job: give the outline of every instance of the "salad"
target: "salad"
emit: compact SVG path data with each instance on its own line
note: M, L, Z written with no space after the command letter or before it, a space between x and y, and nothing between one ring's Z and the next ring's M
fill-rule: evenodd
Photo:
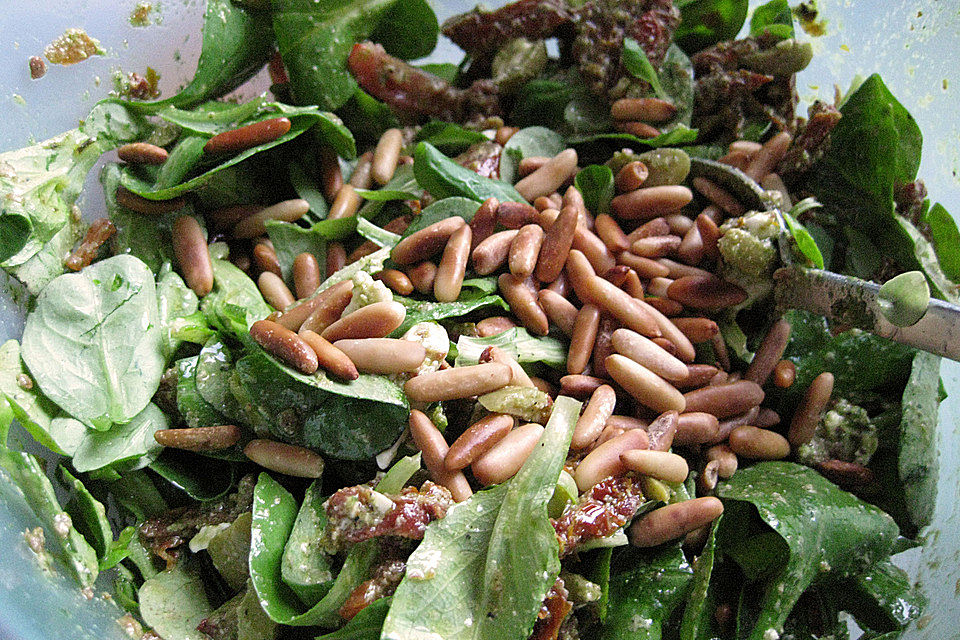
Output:
M866 308L859 297L833 298L826 318L785 293L786 276L833 272L854 288L875 281L885 321L902 328L922 320L931 298L958 302L958 227L917 178L922 139L915 121L875 74L798 115L797 78L813 56L797 25L816 23L810 7L711 0L524 0L439 21L426 1L207 0L197 73L177 94L154 102L118 95L97 103L76 129L34 146L0 154L0 266L19 282L28 311L23 336L0 345L0 466L43 523L23 536L43 568L68 570L88 597L110 582L123 628L134 638L241 640L276 638L426 639L846 638L851 617L867 638L896 638L924 612L924 598L890 556L918 545L936 497L939 356L859 330ZM87 225L75 203L86 175L105 153L117 152L100 172L107 212ZM221 99L268 64L271 92L242 103ZM465 51L460 64L417 65L443 33ZM59 463L53 475L8 432L14 420Z

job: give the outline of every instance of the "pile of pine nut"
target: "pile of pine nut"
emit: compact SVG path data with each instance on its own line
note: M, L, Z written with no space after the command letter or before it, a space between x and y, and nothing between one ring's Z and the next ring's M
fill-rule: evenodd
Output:
M697 499L659 508L635 522L629 533L634 544L647 547L697 531L718 516L723 506L712 494L719 479L731 477L741 460L781 460L811 439L832 394L833 376L827 372L814 379L784 436L774 429L782 417L762 405L768 382L782 388L794 384L795 366L783 358L791 328L783 319L773 323L746 371L733 371L714 313L743 302L747 294L711 271L719 255L717 245L724 217L743 215L744 207L724 189L703 177L686 184L645 185L651 170L637 159L617 171L611 212L593 216L572 181L578 169L577 153L571 147L550 158L524 158L515 188L528 202L483 201L470 223L459 217L443 219L403 238L390 252L394 266L374 275L397 295L422 294L444 303L458 299L468 269L481 276L494 275L513 315L486 318L475 325L478 337L495 335L517 325L540 337L555 327L570 340L565 373L556 384L529 376L505 350L489 348L476 366L449 367L413 376L427 354L418 342L387 337L404 323L405 307L397 301L375 302L344 315L353 293L349 279L318 292L322 271L315 255L298 255L293 268L294 293L284 283L275 251L264 233L266 220L296 221L309 209L305 200L289 200L266 207L235 207L206 214L207 227L253 243L250 254L231 257L239 267L259 272L257 283L266 301L278 311L252 325L250 337L284 364L307 376L321 372L349 382L362 373L407 375L404 390L413 406L478 396L508 387L533 387L552 397L565 394L585 402L574 432L567 466L582 494L606 477L632 473L668 483L683 482L689 475L688 459L697 463ZM450 444L422 410L411 410L408 431L433 479L462 501L472 495L472 487L501 483L517 473L545 429L539 423L520 423L511 414L491 413L479 419ZM399 165L413 160L403 155L404 133L390 128L372 151L362 155L348 183L343 180L335 153L322 155L321 180L332 218L356 216L361 200L356 191L388 183ZM189 287L201 297L213 290L213 274L204 231L194 217L178 216L172 229L177 263ZM765 187L787 193L773 169L790 144L790 134L780 132L764 144L735 141L721 160L742 170ZM271 470L296 476L319 477L324 463L316 452L277 442L254 440L244 448L249 459ZM241 433L233 424L157 432L158 443L205 452L237 444ZM206 144L206 154L236 153L289 131L289 119L277 118L217 135ZM611 112L621 130L647 132L672 116L672 106L655 99L617 101ZM119 204L149 216L176 210L183 201L149 201L122 189L115 195ZM329 244L324 272L327 277L378 247L367 241L349 255L340 243ZM126 162L163 163L165 150L140 143L119 149ZM712 346L714 363L695 363L696 344ZM388 223L385 228L400 234L413 218L407 214ZM517 129L503 126L495 138L504 144ZM669 451L675 446L687 451L687 458Z

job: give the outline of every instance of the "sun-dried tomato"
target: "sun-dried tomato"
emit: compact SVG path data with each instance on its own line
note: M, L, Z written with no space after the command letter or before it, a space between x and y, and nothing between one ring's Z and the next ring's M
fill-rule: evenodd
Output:
M632 519L643 499L641 487L629 476L607 478L597 484L581 497L577 505L568 507L560 517L552 520L560 545L561 556L574 552L578 545L588 540L606 537L611 535L624 526Z

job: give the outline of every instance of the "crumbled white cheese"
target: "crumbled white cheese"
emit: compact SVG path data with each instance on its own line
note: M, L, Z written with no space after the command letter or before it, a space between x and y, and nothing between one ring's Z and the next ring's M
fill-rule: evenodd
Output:
M208 525L202 526L196 535L191 538L188 545L191 552L194 553L207 549L210 542L214 537L222 531L230 527L230 523L222 523L214 525Z
M374 280L370 274L364 271L359 271L352 277L353 287L351 300L343 312L344 316L365 306L379 302L389 301L393 300L393 295L389 289L380 281Z

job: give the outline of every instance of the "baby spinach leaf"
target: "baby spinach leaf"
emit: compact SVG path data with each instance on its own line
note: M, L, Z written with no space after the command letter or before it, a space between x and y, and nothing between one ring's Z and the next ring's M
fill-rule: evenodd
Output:
M636 78L648 83L658 98L669 100L660 83L656 70L645 53L635 39L625 38L623 42L623 50L621 56L622 62L627 71Z
M860 574L889 555L897 537L897 527L889 515L843 491L811 469L788 462L763 462L738 472L718 487L717 494L725 501L744 501L756 506L760 518L783 538L790 550L771 579L765 580L757 621L749 635L750 640L758 640L783 631L783 624L802 593L812 584L825 580L835 580ZM737 526L732 520L725 518L724 525Z
M418 452L417 454L404 457L394 463L384 476L380 479L376 486L377 491L384 494L399 494L403 488L415 473L421 469L421 454Z
M230 389L230 379L233 373L234 358L232 352L220 336L213 336L204 345L199 353L196 368L196 386L200 396L216 410L230 420L240 420L243 414L236 399Z
M102 572L112 569L129 556L129 547L134 537L137 533L137 528L131 525L123 529L118 535L117 539L109 542L106 552L99 562L99 570Z
M401 239L406 237L441 220L455 216L461 217L468 222L472 220L480 205L477 200L464 197L454 196L441 199L427 206L410 224L401 235Z
M209 637L196 629L200 622L214 611L207 598L202 577L195 563L188 558L180 561L171 569L165 570L146 580L138 591L140 611L144 622L163 637L184 640L205 640Z
M477 639L518 640L529 636L543 597L555 580L560 568L556 535L547 516L547 506L559 476L581 405L571 398L559 397L544 433L533 452L516 475L508 482L475 494L469 499L452 507L444 518L430 525L422 542L409 558L406 574L397 590L383 627L383 640L413 640L442 637L446 640Z
M564 121L564 112L573 95L573 86L567 82L557 80L540 78L529 81L518 92L510 118L514 122L521 126L541 125L554 129L558 128Z
M103 187L106 209L117 230L111 240L113 254L129 254L143 261L152 271L157 272L164 263L172 263L175 258L171 239L173 222L180 212L173 212L159 216L150 216L139 214L119 205L116 201L116 194L121 178L121 167L116 163L108 163L101 172L100 181Z
M652 138L640 138L631 134L623 133L604 133L576 135L568 136L567 143L577 147L599 143L605 143L619 146L640 147L651 147L656 148L666 146L677 146L691 143L697 140L698 130L679 124L670 130Z
M392 190L383 188L375 190L371 189L355 189L356 194L365 200L370 201L384 202L393 201L414 200L419 198L419 194L398 190Z
M437 17L427 0L399 0L386 12L369 39L382 45L390 55L406 60L410 60L427 56L434 50L438 39L439 27Z
M525 202L522 196L509 184L503 181L483 177L453 161L428 142L419 142L415 150L413 170L418 184L438 199L459 196L482 202L490 197L496 197L500 202L507 201Z
M171 188L184 181L188 175L203 159L205 145L209 138L201 135L186 135L179 140L170 151L167 159L155 173L155 188L159 190Z
M541 126L531 126L519 130L505 143L500 159L499 170L501 179L512 184L518 180L518 168L520 161L527 157L538 156L553 157L565 149L565 145L562 136L551 129Z
M392 596L379 598L356 614L346 625L337 631L320 636L315 640L379 640L384 621L392 603Z
M788 212L784 211L782 213L787 225L788 229L802 254L807 258L819 269L824 269L824 261L823 256L813 238L804 226L800 223Z
M681 24L674 33L674 41L689 55L722 41L734 40L746 20L749 4L748 0L679 0L676 4L681 13Z
M181 359L176 362L177 378L176 399L178 412L188 427L197 427L210 426L224 423L222 415L216 410L214 406L207 402L198 391L196 380L196 372L198 355Z
M0 447L6 446L7 432L11 420L16 419L36 441L60 455L71 455L75 446L72 438L60 439L52 432L51 423L59 411L55 404L45 397L29 376L21 358L21 350L18 342L11 339L0 345L0 398L5 398L10 410L8 420L0 420Z
M936 297L956 304L960 302L957 286L945 275L939 263L934 247L909 220L899 215L894 215L894 227L892 232L883 236L882 244L886 252L894 257L905 270L917 269L923 271L930 285L931 291Z
M247 583L249 576L249 552L251 544L251 534L252 514L249 510L238 515L234 521L211 538L206 548L215 568L230 588L234 590L241 589Z
M105 557L108 547L113 541L113 535L111 527L106 515L106 510L103 504L94 498L81 481L70 473L67 468L61 465L58 470L67 487L73 494L63 508L71 519L73 525L93 547L99 559Z
M777 36L781 39L793 38L795 34L793 23L793 17L791 9L786 0L771 0L754 9L750 22L750 36L757 37L767 33Z
M561 368L565 366L567 354L567 348L564 343L552 336L533 336L525 328L515 327L496 335L483 338L461 335L457 342L457 356L455 366L463 366L477 363L482 352L490 346L497 346L516 358L519 363L531 363L540 362L556 368Z
M306 200L309 204L309 213L303 217L308 222L313 223L326 219L329 211L328 205L319 185L319 179L315 177L317 173L315 157L309 155L289 162L287 169L288 177L291 185L299 198Z
M331 570L329 559L322 545L322 535L327 522L321 483L315 480L306 491L289 537L286 542L281 562L281 577L284 583L294 591L299 599L308 607L313 606L323 598L333 585L334 576Z
M99 429L107 429L114 423L127 423L145 407L158 387L165 361L162 351L154 276L147 266L135 257L119 255L94 264L77 273L61 275L47 286L38 297L36 309L28 315L24 329L22 356L40 388L46 395L74 417Z
M879 633L902 630L907 624L919 617L927 603L921 592L911 584L911 580L905 571L888 560L877 564L869 571L847 582L844 587L836 591L841 607L852 614L860 626Z
M235 128L243 122L250 120L263 110L269 108L269 104L265 96L260 96L239 104L214 100L202 103L191 109L182 109L172 105L168 105L157 111L156 116L165 121L176 125L188 132L199 134L204 137L208 137L228 129Z
M154 433L159 430L170 428L170 421L166 414L153 403L149 403L140 413L127 423L115 425L106 431L100 431L87 429L74 454L72 462L74 469L81 472L87 472L113 465L119 465L129 469L140 468L153 462L163 449L155 440Z
M487 136L478 131L467 129L457 124L440 121L431 121L422 127L417 133L414 140L418 142L425 141L433 145L446 154L454 154L462 152L469 146L478 142L483 142L488 140Z
M183 450L164 449L159 457L149 465L149 469L156 473L172 485L186 493L189 497L202 502L214 500L223 497L232 489L236 478L236 466L230 462L202 456Z
M289 285L293 285L293 264L297 256L301 253L310 253L314 255L320 264L324 263L326 252L326 239L321 228L327 221L322 222L309 228L305 228L294 223L279 221L270 221L265 224L268 235L273 243L284 279Z
M214 286L210 294L206 295L201 304L201 310L210 324L233 334L238 330L246 334L247 329L255 322L264 318L271 313L271 309L264 300L257 286L245 273L228 261L216 259L212 259ZM245 326L236 328L230 319L236 315L243 318Z
M406 307L407 312L402 324L392 335L401 336L412 326L421 322L458 318L480 309L498 306L503 309L509 309L506 303L499 295L487 295L485 296L446 303L416 300L409 298L396 298Z
M195 293L190 289L179 275L171 269L169 262L158 270L157 287L158 313L160 320L164 355L169 358L183 341L178 334L178 329L182 329L182 319L186 318L197 312L199 308L199 301Z
M956 282L960 281L960 232L954 219L940 203L935 203L925 214L923 220L929 227L933 245L936 252L937 259L943 272L951 281Z
M924 352L917 352L913 359L911 370L902 398L902 413L900 427L898 466L899 478L903 485L903 494L910 520L916 529L920 530L931 522L937 495L938 457L936 432L938 418L940 357Z
M375 144L386 129L399 126L400 124L388 105L373 97L357 87L346 103L335 110L344 121L357 138L367 144Z
M607 165L589 165L578 172L574 180L574 184L583 196L584 202L588 210L596 215L608 213L611 201L615 193L613 172Z
M648 639L657 640L661 637L663 624L685 596L693 573L678 544L649 550L628 549L618 554L612 566L630 567L626 570L611 572L608 614L599 635L602 640Z
M716 536L721 516L711 527L710 533L703 549L693 565L693 575L689 593L683 612L683 616L679 632L681 640L697 640L706 636L713 631L713 626L715 606L711 592L711 585L716 559Z
M378 246L392 248L400 241L401 236L386 230L374 224L365 218L362 218L357 221L357 233L366 239L374 243Z

